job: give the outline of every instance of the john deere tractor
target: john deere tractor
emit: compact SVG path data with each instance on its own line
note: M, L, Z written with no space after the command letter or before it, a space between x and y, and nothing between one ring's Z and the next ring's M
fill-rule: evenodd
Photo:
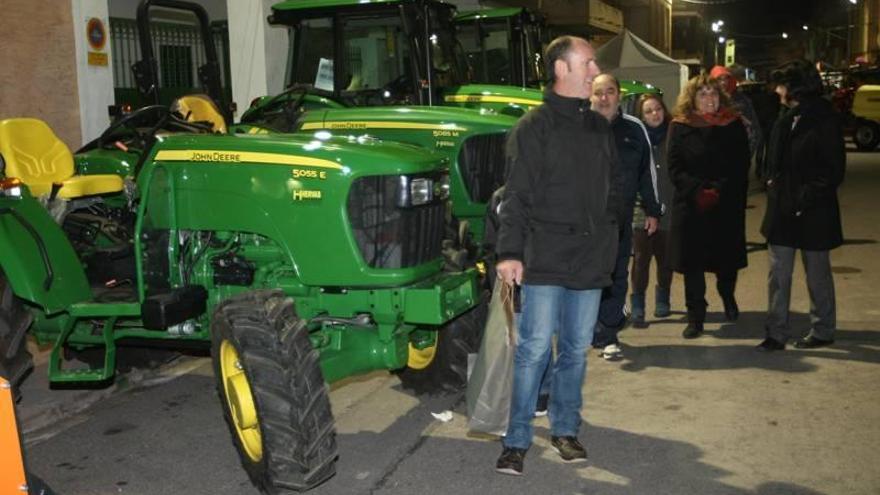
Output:
M441 155L407 145L372 140L292 135L230 135L170 134L155 142L134 164L135 186L127 196L124 182L118 174L76 174L70 152L40 121L16 118L0 123L0 148L4 161L0 191L0 348L3 374L17 381L31 364L23 344L26 332L53 346L48 364L50 380L55 383L102 381L112 378L119 341L164 341L171 344L200 343L211 347L219 392L236 448L253 482L268 494L310 488L332 476L337 453L326 383L375 369L399 370L403 384L420 391L464 384L465 356L460 350L477 349L482 324L475 271L443 272L441 250L448 196L448 161ZM91 283L72 242L50 213L55 202L84 201L118 193L130 198L133 216L131 276ZM83 369L64 359L67 348L100 348L104 361Z

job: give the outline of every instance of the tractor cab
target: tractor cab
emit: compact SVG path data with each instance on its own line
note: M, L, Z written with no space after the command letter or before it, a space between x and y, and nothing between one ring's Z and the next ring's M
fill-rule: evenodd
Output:
M288 27L290 34L290 49L288 54L286 84L290 92L305 92L304 103L316 108L323 100L337 106L441 105L466 107L518 116L541 102L541 91L500 85L476 85L463 48L456 36L454 5L437 0L393 0L378 2L362 2L355 0L316 0L312 1L286 1L275 5L269 23ZM242 122L247 123L266 106L276 102L271 96L254 101L242 117Z
M411 0L366 3L351 0L287 1L275 5L269 23L290 28L291 45L287 87L304 87L326 93L340 103L353 106L410 105L432 105L438 103L438 91L442 88L463 84L468 76L462 50L454 36L454 6L439 1Z
M506 85L525 87L540 87L546 79L544 64L542 56L544 47L549 41L543 15L524 8L496 8L463 13L456 16L455 23L458 29L458 37L462 44L472 71L472 83Z

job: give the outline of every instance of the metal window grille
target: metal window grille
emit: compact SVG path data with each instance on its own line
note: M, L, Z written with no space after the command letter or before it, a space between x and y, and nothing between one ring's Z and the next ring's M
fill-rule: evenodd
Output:
M205 51L198 28L194 25L154 22L151 27L153 44L153 51L157 58L159 80L161 84L160 99L166 104L179 95L201 91L197 71L206 61ZM136 20L120 18L110 18L110 29L114 84L117 103L131 103L138 107L140 103L131 66L142 57L138 40ZM212 22L215 46L217 50L222 77L221 84L229 97L230 89L228 27L226 21Z

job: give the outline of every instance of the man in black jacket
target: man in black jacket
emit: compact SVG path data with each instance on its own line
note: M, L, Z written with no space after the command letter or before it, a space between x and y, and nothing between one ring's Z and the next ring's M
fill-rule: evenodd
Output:
M621 172L623 176L623 206L628 213L627 218L620 224L618 252L612 285L603 290L597 325L594 333L593 346L599 348L604 359L613 360L622 358L622 352L619 346L618 333L624 325L626 320L623 310L628 289L628 268L632 242L632 216L637 192L640 196L647 215L646 227L649 237L657 230L661 209L656 193L656 174L651 153L650 140L642 123L636 118L622 113L619 106L620 98L620 86L618 80L610 74L601 74L594 79L591 100L592 109L607 119L611 124L620 160Z
M552 335L557 333L557 351L551 395L551 445L566 462L586 460L586 451L577 439L580 424L581 392L586 366L586 350L592 339L602 288L610 285L617 251L617 231L623 212L619 200L620 182L617 152L608 121L591 111L588 102L593 79L599 72L590 43L580 38L567 36L555 39L546 50L547 73L553 75L544 96L544 104L530 111L512 130L507 143L508 176L500 214L500 227L496 248L498 258L497 271L504 284L522 284L522 305L515 361L509 428L503 441L504 449L495 466L499 473L522 475L524 456L532 441L532 421L542 376L550 357Z

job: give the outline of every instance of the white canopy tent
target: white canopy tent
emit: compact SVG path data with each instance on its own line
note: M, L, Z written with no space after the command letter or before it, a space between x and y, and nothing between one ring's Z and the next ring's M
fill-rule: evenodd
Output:
M687 82L688 76L688 67L667 56L625 28L621 33L596 50L597 63L603 72L609 72L619 79L635 80L655 86L662 90L664 102L671 111L679 94Z

